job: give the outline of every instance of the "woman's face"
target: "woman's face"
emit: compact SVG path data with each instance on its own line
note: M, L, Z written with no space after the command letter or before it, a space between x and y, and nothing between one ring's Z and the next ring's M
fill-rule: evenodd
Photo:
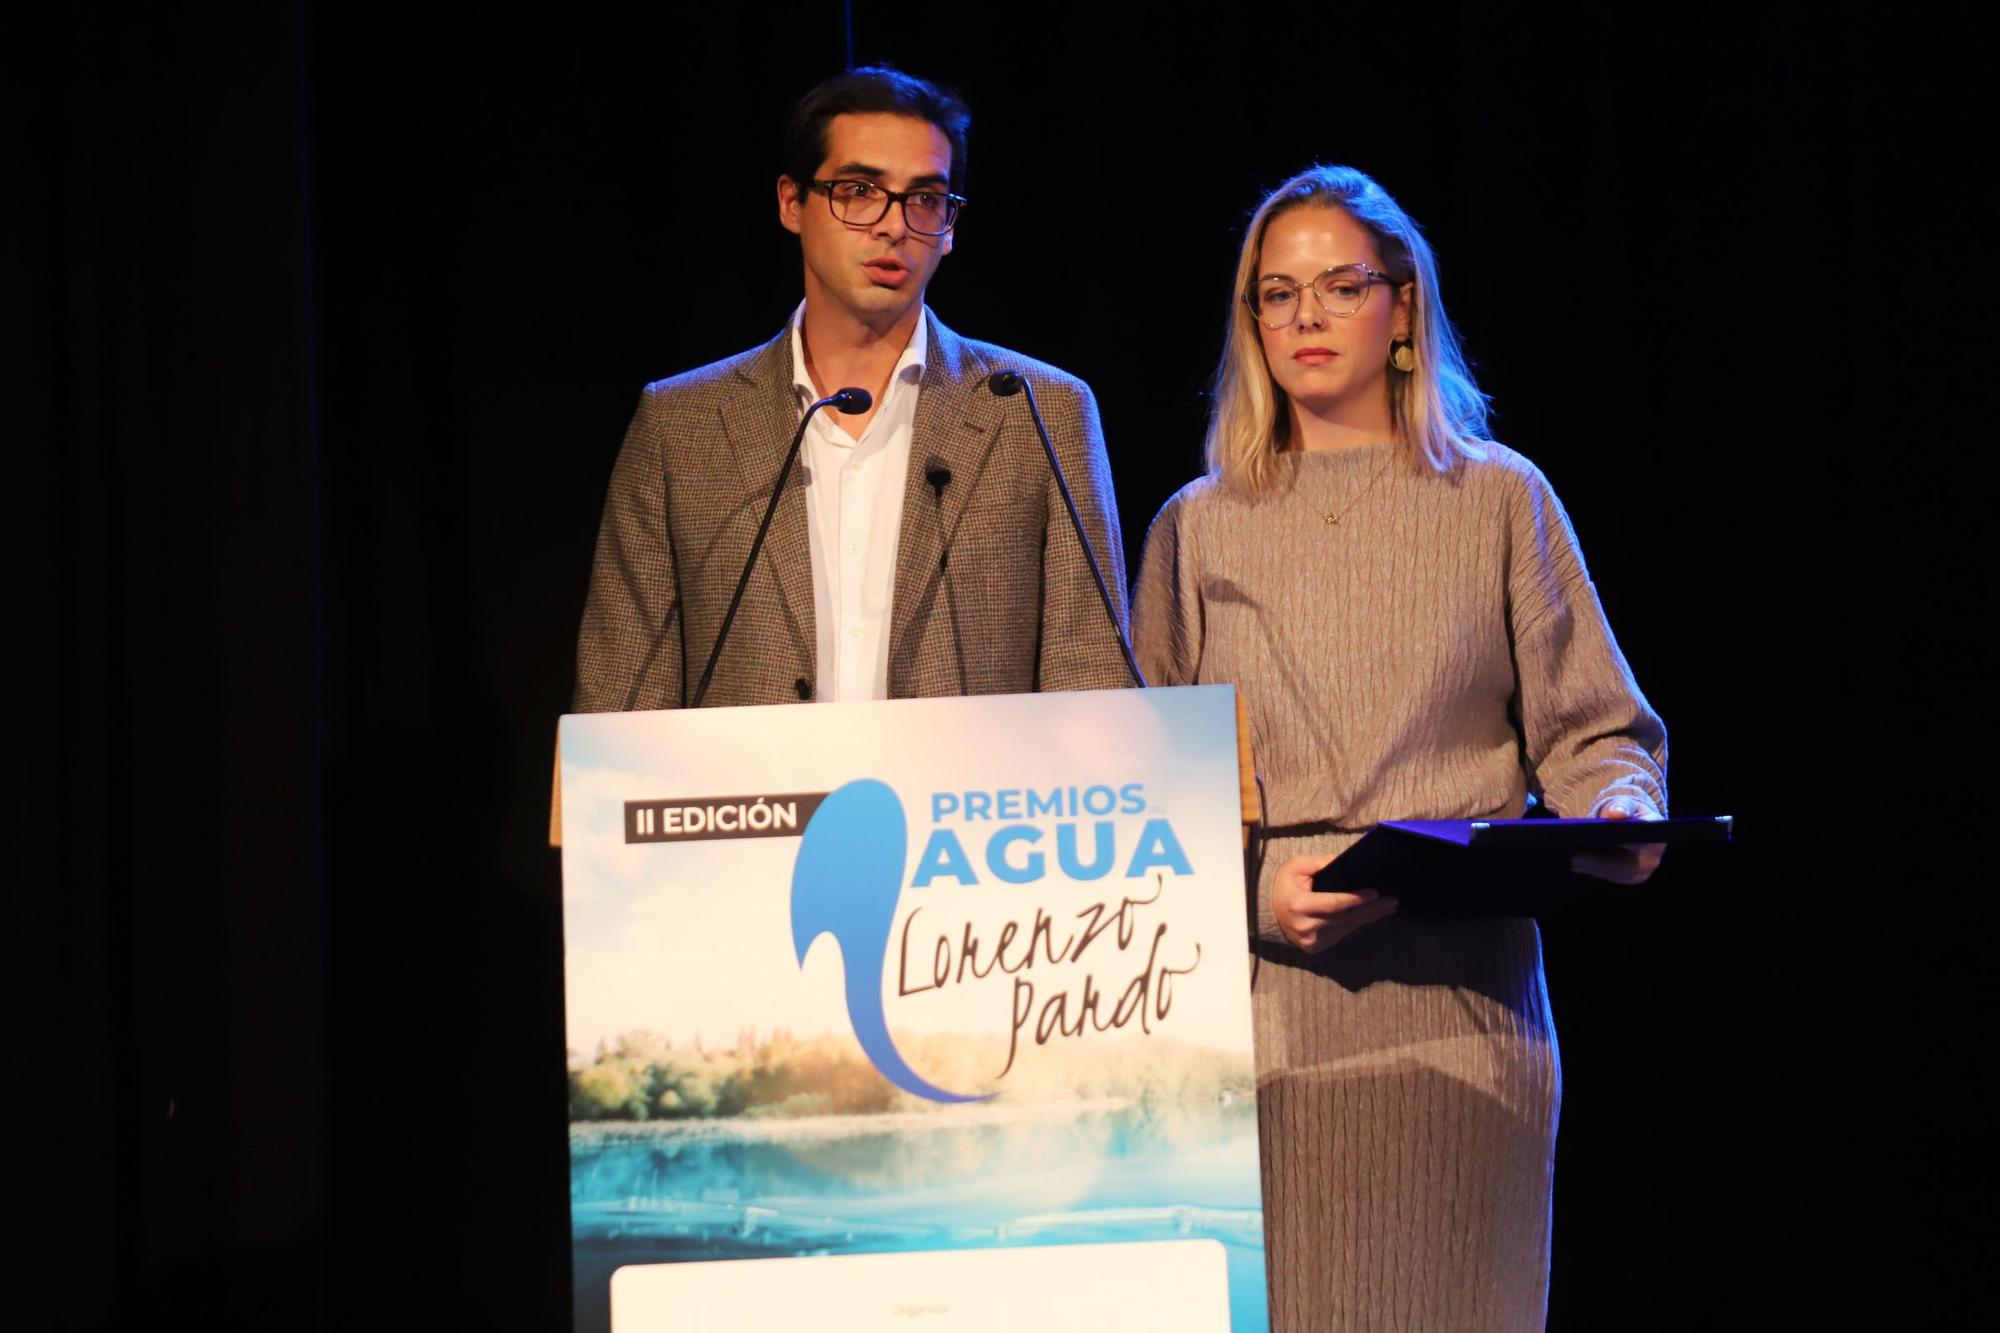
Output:
M1275 382L1288 395L1294 412L1386 437L1391 426L1386 377L1392 340L1408 338L1411 285L1373 285L1360 309L1347 317L1330 316L1310 289L1296 297L1296 318L1282 329L1258 326L1266 363ZM1369 231L1339 208L1304 206L1281 214L1266 227L1256 278L1282 277L1307 286L1328 269L1358 264L1380 271L1384 266Z

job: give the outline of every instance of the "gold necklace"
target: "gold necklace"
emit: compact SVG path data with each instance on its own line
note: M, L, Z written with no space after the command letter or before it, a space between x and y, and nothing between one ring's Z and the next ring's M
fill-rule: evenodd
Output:
M1375 471L1363 488L1346 504L1336 511L1323 512L1322 516L1326 525L1337 526L1369 492L1387 469L1392 458L1392 453Z

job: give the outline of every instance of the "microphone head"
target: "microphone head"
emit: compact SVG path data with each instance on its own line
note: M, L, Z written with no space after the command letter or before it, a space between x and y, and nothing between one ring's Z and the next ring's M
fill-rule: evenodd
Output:
M829 397L832 404L841 414L854 415L866 413L872 405L872 396L867 390L856 387L847 387L839 390Z
M1011 370L1002 370L993 373L988 380L988 387L996 397L1012 397L1024 387L1024 380L1018 372Z

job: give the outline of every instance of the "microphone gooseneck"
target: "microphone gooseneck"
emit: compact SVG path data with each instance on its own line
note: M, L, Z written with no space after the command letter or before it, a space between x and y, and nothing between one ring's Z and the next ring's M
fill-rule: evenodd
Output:
M637 670L618 711L627 712L635 710L649 674L665 646L676 617L682 613L682 599L676 594L661 620L659 628L654 634L645 656Z
M847 415L864 414L872 404L872 395L864 388L846 387L810 405L802 417L780 469L766 509L689 707L699 707L710 684L724 644L738 610L782 495L783 490L802 445L804 434L815 412L830 406Z
M990 375L987 381L988 388L996 397L1007 398L1025 392L1032 422L1043 448L1079 544L1084 554L1114 634L1134 683L1141 688L1148 686L1125 632L1116 615L1106 582L1082 523L1080 516L1048 432L1041 418L1033 389L1022 375L1012 370L999 370Z

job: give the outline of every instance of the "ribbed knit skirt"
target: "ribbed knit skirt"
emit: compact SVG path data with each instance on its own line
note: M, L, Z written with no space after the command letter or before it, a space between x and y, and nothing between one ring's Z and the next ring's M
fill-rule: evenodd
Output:
M1549 1264L1552 1163L1560 1095L1560 1071L1535 924L1525 920L1428 921L1393 918L1364 929L1315 959L1287 948L1258 945L1253 987L1265 1216L1273 1327L1279 1333L1322 1333L1326 1330L1526 1330L1544 1327Z

